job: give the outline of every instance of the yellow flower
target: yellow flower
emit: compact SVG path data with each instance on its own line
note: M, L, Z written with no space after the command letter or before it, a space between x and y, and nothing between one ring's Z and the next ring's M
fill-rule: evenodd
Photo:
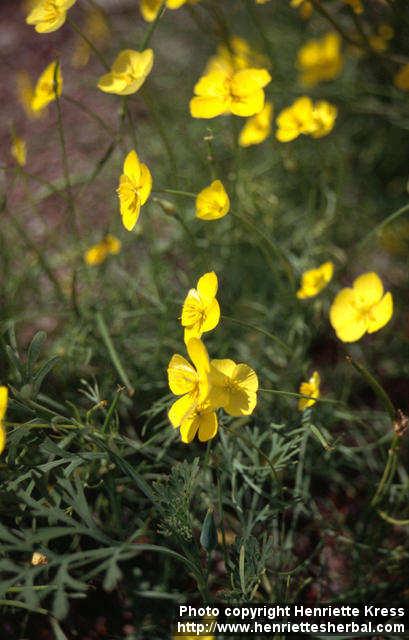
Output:
M46 106L55 99L56 95L59 97L62 92L63 80L60 66L56 60L48 65L40 76L34 89L34 90L31 102L31 109L37 113L43 111ZM54 77L56 82L56 92L54 86Z
M353 11L357 14L359 14L363 13L364 9L363 5L361 0L344 0L344 3L352 7Z
M382 52L387 50L389 41L393 38L394 34L394 29L390 25L386 24L381 24L378 28L376 34L370 36L369 39L370 44L373 49L378 52Z
M219 44L216 54L210 58L206 66L205 75L213 71L224 71L230 74L243 69L264 67L268 65L268 61L266 57L254 51L246 40L238 36L234 35L230 39L228 44Z
M32 102L34 93L34 89L31 82L29 75L26 71L21 71L17 73L17 92L18 98L27 116L32 119L37 118L41 116L41 112L37 112L33 110L32 106Z
M246 147L262 143L271 133L271 129L273 110L271 103L267 102L261 112L248 119L240 133L239 138L239 146Z
M333 105L325 101L319 101L315 103L313 111L313 119L309 133L314 138L320 138L329 134L333 129L337 116L337 108Z
M88 11L83 29L85 35L96 47L100 47L108 41L110 34L110 32L108 24L104 14L100 9L94 8ZM72 66L77 68L86 66L89 61L91 53L91 47L85 40L78 36L75 43L71 61Z
M224 217L229 212L230 206L230 202L229 197L221 181L219 180L215 180L207 187L202 190L196 197L196 217L205 220L215 220Z
M4 422L4 420L6 413L8 401L8 388L5 386L0 386L0 454L2 453L5 447L6 441L6 432Z
M372 271L361 275L354 280L352 288L344 288L336 296L330 308L330 321L338 338L344 342L354 342L358 340L366 333L373 333L379 330L388 323L393 314L393 300L390 292L384 294L383 284L378 275Z
M26 21L27 24L35 26L35 30L39 33L49 33L57 30L63 25L66 19L66 14L69 8L72 7L76 0L38 0L36 4L27 16Z
M317 268L305 271L302 275L301 286L296 295L300 299L310 298L315 296L323 290L331 280L333 275L333 270L334 264L329 261L324 263Z
M210 118L229 113L245 117L254 115L263 109L265 99L264 88L272 79L267 69L248 68L234 72L230 70L213 70L201 77L194 87L195 96L190 100L190 114L196 118Z
M90 266L95 266L104 262L108 255L115 255L119 253L121 249L121 241L109 233L103 240L89 248L84 255L85 262Z
M143 84L152 69L154 58L153 49L147 49L141 52L129 49L120 52L113 64L110 72L102 76L98 83L98 88L104 92L123 96L135 93Z
M162 5L162 0L140 0L140 11L142 16L147 22L151 22L155 20ZM169 9L177 9L187 3L190 4L195 4L200 0L166 0L165 6Z
M21 137L17 136L13 136L12 141L10 152L13 157L19 165L19 166L24 167L26 163L27 151L26 142Z
M186 415L180 425L180 430L182 442L189 443L193 440L197 433L199 441L204 442L214 438L218 430L218 422L216 413L212 407L206 404L193 407Z
M120 202L120 211L124 227L129 231L133 229L139 217L141 206L146 203L152 188L152 176L147 166L140 162L136 153L133 149L128 154L124 162L123 169L123 173L120 178L119 186L117 190Z
M310 135L315 138L323 137L332 131L337 115L337 108L326 101L319 101L314 105L309 97L304 96L298 99L290 106L281 111L276 120L278 128L276 132L276 138L281 142L288 142L295 139L301 134Z
M199 428L199 435L208 435L210 423L214 425L214 419L210 414L214 411L206 401L209 390L209 379L210 364L207 351L202 341L197 338L191 338L187 344L187 351L194 367L181 355L175 353L168 366L168 380L170 389L175 395L180 396L172 405L168 413L169 419L174 428L180 427L183 442L190 442Z
M216 297L218 286L218 281L217 276L213 271L203 275L198 281L195 289L190 289L185 299L182 310L181 323L184 328L184 338L186 345L192 337L200 338L204 332L210 331L216 327L219 322L220 316L220 309Z
M310 18L313 12L313 7L312 3L308 0L291 0L290 6L295 8L299 8L300 14L303 19L306 19Z
M342 70L343 60L341 48L341 37L336 33L328 33L321 39L314 39L307 42L299 51L297 57L297 65L301 72L300 81L307 86L315 86L318 82L331 80L337 77Z
M404 91L409 91L409 64L405 64L396 74L394 77L394 83L397 88Z
M298 410L303 411L309 407L313 406L318 398L320 398L320 384L321 380L318 372L315 370L310 378L307 382L302 382L299 388L299 393L310 398L300 398L298 404Z
M236 364L233 360L227 359L213 359L210 364L210 390L208 400L209 404L215 408L221 407L231 416L237 417L251 414L256 406L257 402L258 379L256 373L247 364Z

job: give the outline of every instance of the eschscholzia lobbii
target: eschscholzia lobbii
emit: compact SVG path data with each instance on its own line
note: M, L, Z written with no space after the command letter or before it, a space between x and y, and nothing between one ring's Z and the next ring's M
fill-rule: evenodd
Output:
M35 113L40 113L54 100L62 94L63 80L60 66L58 61L52 61L45 69L40 76L36 84L32 95L31 104L31 110Z
M111 234L107 234L100 242L92 246L85 252L84 257L85 262L90 266L96 266L103 263L109 255L115 255L119 253L121 249L121 241Z
M120 177L119 186L117 190L120 203L120 211L124 227L130 232L136 224L139 217L141 206L145 204L151 192L152 186L152 176L147 166L139 161L138 155L135 150L131 150L126 157L123 167L123 172Z
M152 49L147 49L141 52L129 49L120 52L114 62L110 71L102 76L98 83L98 88L102 91L108 93L124 96L133 94L138 91L145 81L152 68L154 60L154 54Z
M332 262L328 261L320 265L319 267L305 271L302 275L301 281L301 285L296 295L300 299L315 297L317 295L326 287L333 277L333 270L334 266Z
M303 397L299 399L298 406L298 410L303 411L312 406L316 403L316 400L320 398L320 387L321 379L319 373L315 370L312 375L308 381L302 382L299 389L299 393L308 397Z
M200 191L196 198L196 217L203 220L215 220L224 217L229 212L230 206L230 202L229 197L224 187L223 183L219 180L215 180L207 187Z
M26 18L26 23L33 26L38 33L49 33L57 30L65 23L67 11L75 4L76 0L38 0Z
M188 443L192 441L197 433L200 441L206 441L214 437L218 430L217 410L222 408L231 416L241 416L250 415L256 406L257 400L258 379L256 374L247 364L237 364L231 360L210 360L207 351L200 338L191 338L187 344L187 350L194 367L182 356L175 354L170 361L168 368L168 378L171 391L181 397L173 403L169 411L169 419L174 428L180 428L181 437L183 442Z
M210 272L205 274L199 279L195 288L190 289L183 304L181 319L181 323L184 328L184 339L187 344L191 337L200 338L204 332L210 331L216 327L220 319L220 308L216 297L218 286L218 280L215 272Z
M309 97L303 96L294 101L294 103L280 112L276 120L277 125L276 138L281 142L289 142L301 135L309 135L314 138L319 138L328 135L334 126L337 115L337 108L333 105L325 101L318 101L314 104Z
M389 322L393 314L393 298L390 292L385 293L381 279L375 272L367 272L355 279L351 287L344 288L336 296L330 308L330 322L340 340L344 342L354 342L358 340L366 333L370 334L379 330Z
M12 141L10 151L11 154L17 163L20 167L24 167L26 163L27 155L27 147L26 143L24 139L18 136L12 135Z
M273 108L271 102L267 102L261 112L249 118L241 131L239 137L239 145L242 147L246 147L259 144L265 141L271 132L272 119L273 115Z
M309 41L299 49L297 57L297 66L300 71L300 79L302 83L307 86L314 86L320 82L332 80L336 78L341 72L343 65L343 60L341 48L342 44L341 38L336 32L330 32L320 39L314 39Z
M148 22L152 22L157 18L159 11L163 4L163 0L140 0L140 11L143 18ZM172 10L177 9L181 7L186 4L195 4L200 0L166 0L165 7Z

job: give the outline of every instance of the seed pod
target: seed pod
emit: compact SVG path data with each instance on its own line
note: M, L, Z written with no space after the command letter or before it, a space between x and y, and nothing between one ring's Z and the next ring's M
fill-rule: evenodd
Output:
M200 538L200 542L203 548L209 553L217 546L217 530L214 518L213 511L213 507L209 507L203 523Z

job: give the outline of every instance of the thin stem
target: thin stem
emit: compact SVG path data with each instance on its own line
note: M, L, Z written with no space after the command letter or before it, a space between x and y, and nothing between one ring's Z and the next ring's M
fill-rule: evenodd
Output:
M395 466L397 458L397 453L399 448L400 438L397 434L394 434L388 453L388 457L386 465L380 481L373 497L370 504L373 508L379 503L383 496L393 476L395 470Z
M230 317L231 316L221 315L222 319L224 319L234 323L248 328L254 330L263 335L269 338L278 344L288 353L292 353L292 350L279 338L275 335L257 326L247 322Z
M197 195L197 194L190 192L184 191L165 188L163 189L156 189L154 193L166 193L174 195L178 195L196 199Z
M126 387L127 391L130 396L134 395L135 391L123 366L110 336L104 319L101 313L96 314L97 325L101 336L109 353L111 360L120 378Z
M165 4L166 0L163 0L161 5L155 18L148 29L142 42L140 46L140 51L145 50L148 46L152 37L161 18L164 13L165 9Z
M68 102L73 105L80 109L96 122L108 133L115 138L117 134L110 126L106 124L102 118L97 114L81 102L70 96L63 94L61 97Z
M396 211L391 214L380 223L371 230L358 244L358 248L360 248L373 236L378 234L382 229L401 216L409 212L409 204L407 204L402 207Z

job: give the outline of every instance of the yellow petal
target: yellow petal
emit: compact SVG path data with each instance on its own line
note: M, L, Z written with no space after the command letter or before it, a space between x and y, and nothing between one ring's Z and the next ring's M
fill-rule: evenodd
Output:
M229 197L221 181L220 180L216 180L211 183L211 185L205 188L197 195L196 202L196 217L205 220L214 220L224 217L229 212L230 206L230 202Z
M344 342L353 342L361 338L367 330L367 323L365 315L357 308L354 290L350 288L344 288L338 293L333 302L330 309L330 320L331 324L335 330L337 337Z
M264 107L265 99L264 91L261 89L250 94L237 97L233 97L230 108L232 114L243 117L252 116L262 111Z
M232 379L242 388L249 392L256 392L258 389L258 378L255 372L252 368L245 364L238 364L235 368Z
M202 325L202 331L207 332L212 330L218 325L220 318L220 309L218 301L215 298L206 308L205 316Z
M6 432L5 427L3 423L0 423L0 454L3 452L6 444Z
M0 386L0 423L2 423L5 417L7 408L8 400L8 389L7 387L3 385L4 386Z
M353 281L353 289L356 296L358 304L365 306L369 306L378 303L381 299L384 291L382 282L379 277L375 272L370 272L361 275Z
M197 290L202 300L205 305L209 304L215 297L217 293L218 287L218 279L216 273L213 271L207 273L200 277L197 283Z
M184 420L185 420L195 407L197 403L197 395L194 393L187 393L176 400L172 405L168 413L169 420L174 428L179 427Z
M186 443L190 443L194 438L198 430L200 422L199 416L196 411L192 411L185 419L181 425L180 430L182 442Z
M141 171L140 182L140 191L141 205L145 204L149 197L152 189L152 176L149 169L143 162L140 166Z
M137 186L139 187L141 180L141 165L139 159L135 150L131 150L127 155L124 162L123 169L124 174Z
M209 411L201 414L199 420L199 424L198 435L199 441L204 442L214 438L217 432L218 428L218 422L216 414L214 411Z
M367 329L368 333L373 333L377 331L387 324L391 318L393 314L393 301L392 296L389 291L377 304L372 307L369 315L368 322L368 327Z
M230 103L230 99L227 97L198 97L196 96L191 99L189 104L191 116L195 118L203 118L210 119L224 114L228 112Z
M235 98L244 98L257 92L265 87L271 81L271 77L269 73L266 69L260 69L250 68L239 71L235 73L231 81L231 92Z
M127 85L126 80L122 78L116 76L111 72L109 72L100 77L97 87L104 92L113 94L122 95Z
M195 391L198 383L198 374L189 362L182 356L178 354L175 354L170 361L167 369L169 386L172 392L176 395L181 395Z

